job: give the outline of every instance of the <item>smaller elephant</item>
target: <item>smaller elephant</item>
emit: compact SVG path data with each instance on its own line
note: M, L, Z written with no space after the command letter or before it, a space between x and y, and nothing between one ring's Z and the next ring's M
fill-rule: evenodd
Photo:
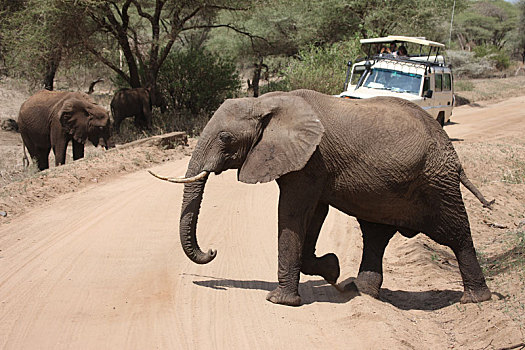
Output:
M109 114L104 108L94 103L88 95L78 92L62 92L42 90L38 92L23 103L19 111L18 123L23 142L32 158L36 160L38 168L42 170L49 168L48 156L52 148L55 155L55 165L65 164L67 145L71 139L73 145L73 159L76 160L84 157L84 145L87 139L96 146L103 140L102 145L107 149L115 146L110 136L112 132Z
M120 126L123 120L129 117L134 117L134 125L138 128L144 128L151 129L152 125L152 116L153 96L151 88L133 88L131 89L125 88L116 92L111 102L111 110L113 117L116 132L120 133Z

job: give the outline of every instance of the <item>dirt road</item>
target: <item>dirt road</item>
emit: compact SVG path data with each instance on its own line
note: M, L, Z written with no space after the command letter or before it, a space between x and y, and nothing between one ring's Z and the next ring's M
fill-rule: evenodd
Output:
M428 349L501 347L520 342L523 336L517 323L497 307L499 300L479 305L459 305L462 288L456 261L450 252L420 236L410 240L396 235L387 250L385 258L385 279L380 301L364 296L342 295L318 277L302 276L300 290L304 305L297 308L274 305L265 300L266 293L275 287L277 278L277 184L246 185L236 181L236 173L232 171L209 178L199 221L199 242L203 250L218 249L218 256L212 263L202 266L191 263L182 252L178 235L178 221L183 187L154 179L143 170L59 198L0 227L0 349L265 349L269 348L316 349ZM451 138L467 142L513 136L523 138L525 96L493 105L456 108L453 118L454 123L445 127ZM357 274L362 246L357 221L332 209L320 237L317 254L333 252L339 256L342 269L341 282ZM183 175L188 157L153 169L160 174Z

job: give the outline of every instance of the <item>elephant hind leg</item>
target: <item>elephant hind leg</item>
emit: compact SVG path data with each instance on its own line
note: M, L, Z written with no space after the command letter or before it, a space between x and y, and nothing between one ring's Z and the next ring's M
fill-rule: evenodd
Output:
M490 300L492 294L490 290L487 286L480 266L478 262L472 240L452 249L457 258L464 287L464 292L460 302L463 303L475 303Z
M303 246L301 272L307 275L318 275L324 278L329 284L335 284L340 274L339 260L335 254L330 253L320 257L315 257L315 248L322 225L328 213L329 207L327 204L319 203L309 224L306 232L305 241Z
M347 290L359 290L359 292L378 298L381 285L383 281L383 275L382 262L385 250L390 240L397 231L396 227L388 225L373 223L364 220L358 219L360 224L363 238L363 254L358 276L355 280L349 283L345 288Z
M438 243L450 247L454 253L457 259L464 286L464 293L461 299L461 303L480 302L491 299L491 293L487 285L477 258L471 235L470 227L465 209L462 201L460 206L456 206L453 210L443 210L444 215L436 231L427 235Z

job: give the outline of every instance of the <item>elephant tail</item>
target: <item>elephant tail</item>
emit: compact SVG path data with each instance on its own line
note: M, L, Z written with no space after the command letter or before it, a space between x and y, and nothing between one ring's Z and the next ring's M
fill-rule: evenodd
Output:
M492 205L495 203L495 199L489 202L485 198L473 183L469 180L464 171L462 167L460 166L459 170L460 180L463 185L473 194L474 194L483 205L483 207L487 208L492 209Z
M26 146L24 141L22 140L23 141L22 145L23 149L23 166L25 167L29 167L30 162L26 152Z

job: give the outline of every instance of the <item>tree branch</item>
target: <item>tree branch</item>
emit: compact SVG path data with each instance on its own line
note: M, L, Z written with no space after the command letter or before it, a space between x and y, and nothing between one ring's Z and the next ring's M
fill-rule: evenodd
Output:
M230 24L218 24L216 25L198 25L187 27L182 28L180 32L184 31L198 29L203 29L210 28L208 29L219 28L227 28L232 30L240 34L247 36L252 39L258 39L262 40L267 43L269 43L267 39L263 37L256 35L254 35L250 33L237 28Z
M123 72L120 68L113 64L110 60L105 57L98 51L89 45L88 43L84 42L84 45L89 52L94 55L97 59L117 73L120 76L127 82L131 85L131 81L130 77Z
M135 6L139 15L144 18L148 19L151 23L153 20L153 16L143 11L142 7L137 0L131 0L131 1Z

